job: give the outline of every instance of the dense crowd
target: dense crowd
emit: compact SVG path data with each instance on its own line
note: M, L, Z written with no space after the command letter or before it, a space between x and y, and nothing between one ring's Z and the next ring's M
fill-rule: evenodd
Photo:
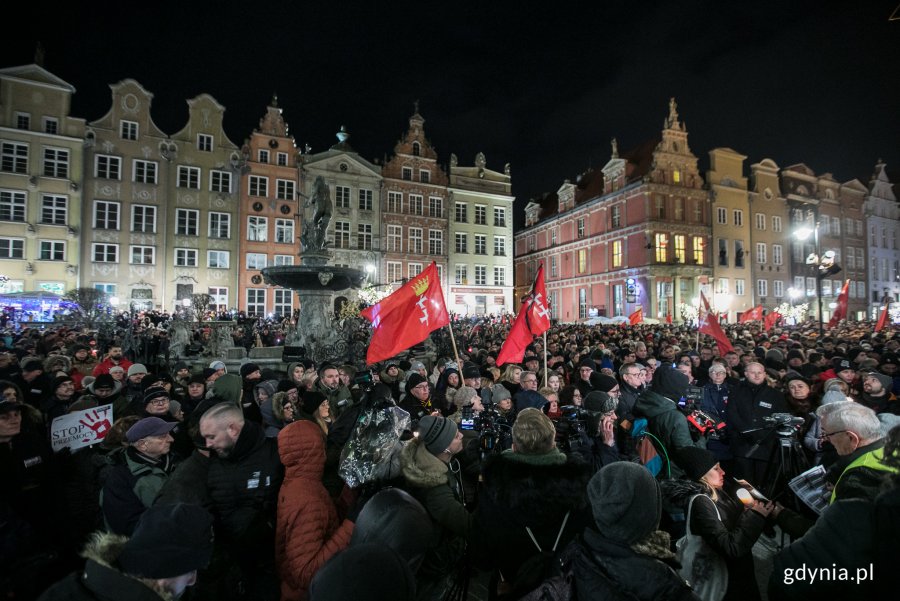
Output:
M457 355L430 360L407 354L375 366L298 361L272 371L246 360L234 374L221 361L168 364L163 349L142 356L130 337L98 338L97 334L63 327L6 332L0 352L0 531L0 586L8 599L463 599L472 577L485 580L491 599L547 598L623 599L799 599L825 592L856 598L895 584L900 530L900 339L893 330L874 334L868 324L843 324L820 338L814 327L762 329L753 324L725 326L734 348L725 351L686 325L556 326L529 346L520 364L495 365L509 321L487 317L453 320ZM103 437L97 444L54 449L56 419L112 405L113 420L83 425ZM789 487L788 480L817 465L825 471L815 507ZM868 581L799 578L802 569L873 569ZM759 586L753 548L764 536L779 552L767 559L771 579ZM682 548L690 539L708 552L702 561ZM435 348L449 350L445 332L434 333ZM166 329L151 319L142 328ZM563 580L566 592L551 592Z

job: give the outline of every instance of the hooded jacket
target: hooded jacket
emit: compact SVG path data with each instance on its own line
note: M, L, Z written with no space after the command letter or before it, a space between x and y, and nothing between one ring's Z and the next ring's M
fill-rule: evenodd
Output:
M38 601L111 601L125 599L132 601L172 601L172 596L167 592L155 586L155 581L126 575L117 567L117 560L129 538L124 536L106 533L98 533L86 547L82 555L87 560L83 572L74 572L45 591Z
M691 436L685 416L678 409L675 402L648 388L640 394L635 404L635 417L647 417L649 431L660 440L669 459L673 458L677 450L685 447L694 446L704 447L705 442L702 438L695 443ZM672 462L672 477L679 477L684 473Z
M333 556L347 547L354 528L353 522L339 519L336 508L322 481L325 463L325 440L320 427L312 421L300 420L284 428L278 436L280 457L285 467L285 479L279 491L275 545L276 560L281 578L282 601L305 600L311 580L318 570Z

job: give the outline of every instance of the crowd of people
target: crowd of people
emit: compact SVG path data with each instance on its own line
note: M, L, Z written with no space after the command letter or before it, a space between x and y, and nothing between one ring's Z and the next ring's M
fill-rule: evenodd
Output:
M519 364L495 365L510 323L489 317L453 321L458 357L402 356L372 367L304 359L271 371L246 360L234 374L223 362L146 362L119 337L98 344L94 333L61 327L8 333L0 350L0 464L4 485L0 494L0 583L8 599L435 599L464 599L470 579L483 576L491 600L530 598L550 576L563 549L572 569L570 585L578 599L798 599L829 591L850 598L894 584L900 527L900 338L893 330L874 334L866 323L845 323L820 338L813 327L761 329L757 323L726 326L733 348L725 350L688 327L668 324L624 326L558 325L528 347ZM379 477L351 487L345 475L346 449L366 419L398 419L389 452L377 456ZM54 419L109 405L113 416L100 443L78 448L54 448ZM686 572L679 541L699 536L721 567L716 591L707 587L712 564ZM815 465L825 470L817 509L790 490L788 479ZM872 570L866 580L798 576L819 569ZM764 567L755 563L753 548L765 536L779 550ZM436 348L448 349L437 331Z

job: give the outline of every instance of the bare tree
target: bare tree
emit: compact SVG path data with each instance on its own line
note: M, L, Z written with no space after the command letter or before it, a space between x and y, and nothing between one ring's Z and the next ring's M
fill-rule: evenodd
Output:
M191 302L192 308L198 322L203 323L203 317L209 309L212 302L212 295L205 293L196 293L191 295Z
M110 321L111 317L109 313L110 308L108 294L98 289L87 287L82 287L68 290L63 297L67 304L71 317L83 327L89 329L96 329L101 322Z

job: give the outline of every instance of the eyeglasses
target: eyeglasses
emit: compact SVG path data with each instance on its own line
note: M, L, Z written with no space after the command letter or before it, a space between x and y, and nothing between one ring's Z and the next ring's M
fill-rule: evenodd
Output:
M412 388L419 389L425 389L429 388L429 384L427 383L422 383L420 384L415 386Z
M831 433L825 433L823 432L819 437L820 440L824 440L837 435L843 433L849 432L849 430L840 430L842 431L838 431Z
M521 382L523 383L536 383L537 381L537 379L526 379Z
M166 398L158 398L150 401L150 404L161 405L162 405L166 404L170 402L170 399Z

